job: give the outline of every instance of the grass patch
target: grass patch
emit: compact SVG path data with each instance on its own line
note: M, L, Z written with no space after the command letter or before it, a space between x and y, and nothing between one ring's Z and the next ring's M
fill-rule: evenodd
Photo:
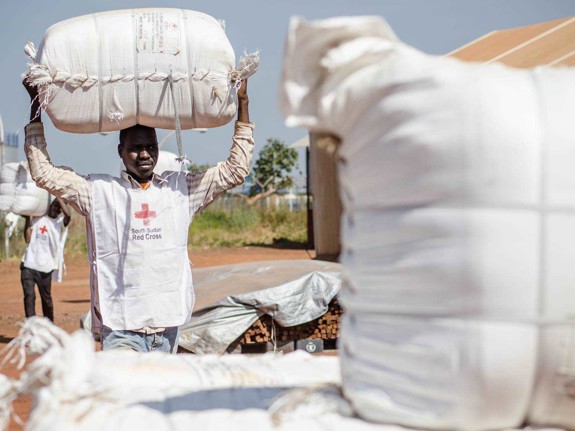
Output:
M262 212L260 208L245 206L231 211L214 208L208 208L196 216L189 229L189 243L192 248L218 247L252 245L271 245L278 242L300 243L304 244L307 240L306 221L306 215L305 211L293 212L285 210L269 210Z

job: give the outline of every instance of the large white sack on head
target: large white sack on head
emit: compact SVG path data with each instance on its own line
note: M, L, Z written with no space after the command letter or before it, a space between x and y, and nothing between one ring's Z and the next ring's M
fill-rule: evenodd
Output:
M28 168L27 162L21 162L19 163L7 163L0 168L0 211L11 212L24 216L42 216L46 214L51 200L50 194L45 190L37 187L30 175Z
M254 53L241 60L236 69L234 52L220 22L206 14L190 10L163 8L110 11L77 17L57 23L47 30L37 53L30 43L25 51L32 58L27 75L32 84L40 86L41 103L57 128L68 132L85 133L115 131L138 124L166 129L174 129L176 111L179 116L182 129L218 127L227 123L235 116L236 108L234 84L254 73L259 63L258 53ZM168 79L172 75L176 105L175 109Z
M499 65L466 64L450 59L428 56L398 41L381 19L374 17L337 18L309 23L296 19L291 22L285 54L280 103L288 124L334 133L340 137L338 172L343 208L341 257L349 284L339 294L346 313L340 340L344 391L362 418L426 428L477 430L516 427L526 420L537 425L575 427L575 399L572 395L575 364L575 325L572 318L575 307L575 273L571 267L575 257L575 174L570 161L575 159L575 69L516 70Z

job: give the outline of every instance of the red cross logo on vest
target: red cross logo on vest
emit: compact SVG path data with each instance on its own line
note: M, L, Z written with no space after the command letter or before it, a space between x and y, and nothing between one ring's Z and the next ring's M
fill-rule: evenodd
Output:
M47 230L47 228L45 225L43 226L39 229L42 234L46 234Z
M142 210L140 211L136 211L134 216L138 219L143 219L143 222L144 226L148 226L150 223L150 219L152 219L156 217L156 212L154 211L150 211L149 209L149 205L146 203L142 203Z

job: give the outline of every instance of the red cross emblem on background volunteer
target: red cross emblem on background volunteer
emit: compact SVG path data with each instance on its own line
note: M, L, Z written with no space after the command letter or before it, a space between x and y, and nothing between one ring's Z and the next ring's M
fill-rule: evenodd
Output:
M40 229L39 229L42 234L45 234L47 232L47 228L44 224L44 226L40 227Z
M156 212L154 211L150 211L149 209L149 205L146 203L142 203L142 210L140 211L136 211L134 216L138 219L143 219L143 222L144 226L148 226L150 223L150 219L152 219L156 217Z

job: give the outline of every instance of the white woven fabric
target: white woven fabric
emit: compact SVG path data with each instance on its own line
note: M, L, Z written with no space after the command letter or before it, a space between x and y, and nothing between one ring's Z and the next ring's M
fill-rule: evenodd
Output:
M160 352L145 353L117 350L95 352L90 335L81 330L69 336L49 323L47 319L33 317L26 322L20 334L9 346L9 352L16 360L25 358L23 350L40 354L15 381L0 376L0 430L7 419L11 403L19 396L31 394L34 399L26 430L33 431L52 429L76 431L121 429L125 431L151 429L160 431L241 429L272 429L267 409L275 397L292 388L313 388L319 385L338 385L340 380L339 359L333 356L316 357L302 351L284 355L231 355L224 357L212 355L172 355Z
M369 422L356 417L348 401L342 395L339 380L339 359L332 356L315 356L299 351L284 355L232 355L221 357L210 355L171 355L163 353L141 353L125 351L94 352L91 337L81 331L68 336L44 318L33 317L28 319L18 337L9 344L9 353L16 353L15 360L24 359L23 350L42 355L29 364L17 381L0 375L0 430L4 430L11 413L11 405L20 395L33 394L33 406L26 427L28 431L58 430L63 431L140 430L175 431L195 429L210 431L230 430L327 431L406 431L412 428Z
M51 196L47 191L36 186L29 173L27 162L22 162L18 163L7 163L0 168L0 211L11 212L18 215L39 217L45 215L51 201Z
M516 70L499 65L467 64L451 59L428 56L400 42L379 17L355 17L309 22L293 18L288 35L281 88L281 106L289 125L330 132L341 137L338 171L343 208L341 257L349 282L339 295L346 312L340 341L344 392L360 415L371 420L432 429L486 430L520 426L525 421L538 425L575 428L575 399L572 395L575 364L574 322L575 286L575 172L570 161L575 160L575 69Z
M176 113L182 129L218 127L232 120L236 111L234 85L254 73L259 63L258 52L247 55L235 69L235 54L220 22L206 14L190 10L163 8L110 11L77 17L57 23L47 30L38 53L30 42L25 48L25 53L32 59L26 74L31 83L40 89L41 103L56 127L65 131L77 133L110 132L137 124L174 130ZM168 76L173 80L175 107L168 86Z

